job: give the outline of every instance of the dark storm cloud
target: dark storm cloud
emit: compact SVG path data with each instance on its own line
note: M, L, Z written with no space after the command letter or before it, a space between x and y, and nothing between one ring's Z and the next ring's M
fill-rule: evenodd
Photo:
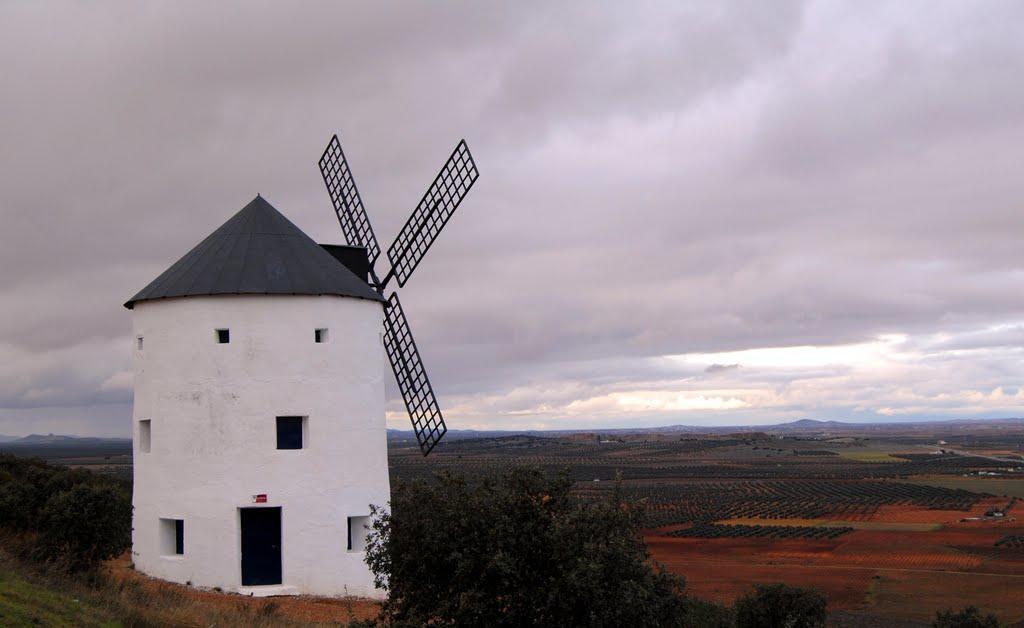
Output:
M1020 159L1024 136L1024 12L1018 4L898 3L868 7L822 2L730 3L715 4L534 5L185 3L103 6L10 3L0 8L0 52L7 60L0 100L0 268L0 374L0 432L18 432L26 417L71 417L46 408L88 407L79 416L127 416L129 315L119 305L259 192L319 241L341 240L314 163L331 132L339 131L378 235L387 245L458 138L467 137L483 177L402 295L434 381L455 414L483 424L515 426L584 409L618 422L670 421L700 407L733 412L722 420L814 411L844 417L954 412L973 416L1012 408L1022 379L1019 327L1024 300L1019 238L1022 231ZM904 334L903 344L886 348L888 386L836 365L718 370L715 362L679 365L661 356L809 345L858 345L884 334ZM954 353L964 343L986 352L965 368ZM927 371L897 368L910 352ZM948 397L927 387L940 381Z

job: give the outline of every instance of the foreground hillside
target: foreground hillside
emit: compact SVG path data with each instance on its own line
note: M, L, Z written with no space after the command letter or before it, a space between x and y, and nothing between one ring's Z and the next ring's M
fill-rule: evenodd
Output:
M55 575L5 557L0 557L0 626L110 627L151 626L203 627L208 626L338 626L377 615L377 603L365 600L294 597L264 599L200 590L148 578L130 569L126 556L106 564L98 579L88 585L81 579Z

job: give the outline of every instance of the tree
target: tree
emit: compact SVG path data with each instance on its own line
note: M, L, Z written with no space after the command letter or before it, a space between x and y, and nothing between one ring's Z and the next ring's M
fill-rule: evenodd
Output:
M391 625L556 626L686 626L686 606L681 595L683 580L649 564L633 511L616 494L606 502L585 502L570 495L571 482L563 477L549 481L538 470L516 469L511 472L472 483L459 476L440 474L431 482L396 483L389 512L374 507L366 559L378 585L390 594L382 609L382 619Z
M999 628L1000 624L996 616L990 614L983 616L981 612L977 607L972 606L968 606L955 613L952 609L937 613L936 619L932 625L936 628Z
M127 549L130 542L131 522L131 505L121 491L112 487L87 484L80 484L54 495L46 503L40 516L37 552L45 560L61 563L74 571L92 568L101 561L118 555Z
M782 584L756 585L755 590L736 601L736 622L738 628L814 628L823 627L827 618L826 598L815 590L797 588Z
M130 543L131 521L131 503L127 485L123 482L85 470L48 465L41 460L20 458L7 454L0 454L0 528L16 535L8 540L9 548L21 557L41 560L77 570L86 569L125 550Z

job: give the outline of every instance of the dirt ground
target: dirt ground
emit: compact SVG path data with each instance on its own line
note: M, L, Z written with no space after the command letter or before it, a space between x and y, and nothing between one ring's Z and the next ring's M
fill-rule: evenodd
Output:
M379 610L379 603L373 600L358 598L325 598L309 596L284 596L269 598L258 598L191 587L154 579L132 569L127 553L108 564L109 573L117 579L132 581L156 593L167 592L183 596L188 600L205 605L221 606L227 609L237 609L241 605L256 611L271 603L275 605L275 616L294 621L306 623L342 623L376 617Z
M1024 521L959 522L965 516L975 516L1004 500L994 499L976 505L970 513L958 511L932 511L916 508L884 507L870 519L875 522L940 524L937 529L859 529L832 540L733 538L710 539L665 537L653 530L646 539L653 558L670 570L685 576L689 593L728 604L758 583L783 582L799 586L816 587L828 597L830 609L917 620L932 619L936 611L973 604L997 614L1006 623L1024 620L1024 550L1006 550L993 547L996 541L1008 534L1024 534Z

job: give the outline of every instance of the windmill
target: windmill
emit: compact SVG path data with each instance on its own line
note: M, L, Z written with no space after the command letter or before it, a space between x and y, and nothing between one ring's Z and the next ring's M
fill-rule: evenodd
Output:
M478 178L478 171L465 140L460 141L431 184L388 249L387 257L391 267L381 278L374 269L381 250L338 137L334 134L319 160L319 167L345 239L349 245L365 249L369 266L369 279L373 288L383 297L389 283L393 278L401 288L405 285ZM447 429L440 408L413 337L397 293L393 291L386 298L384 325L384 346L423 456L428 455L446 433Z

